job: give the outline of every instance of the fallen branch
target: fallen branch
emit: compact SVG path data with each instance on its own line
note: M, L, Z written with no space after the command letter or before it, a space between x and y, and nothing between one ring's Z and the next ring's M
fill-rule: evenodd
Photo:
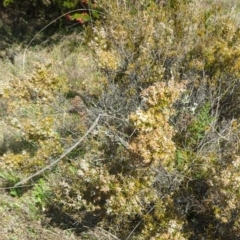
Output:
M43 168L37 172L26 178L15 184L13 187L17 187L28 182L28 181L44 172L45 171L52 168L55 165L65 157L81 143L93 130L97 125L101 116L104 116L101 114L100 113L94 122L88 130L84 135L84 136L79 139L76 143L65 152L57 159L47 166Z

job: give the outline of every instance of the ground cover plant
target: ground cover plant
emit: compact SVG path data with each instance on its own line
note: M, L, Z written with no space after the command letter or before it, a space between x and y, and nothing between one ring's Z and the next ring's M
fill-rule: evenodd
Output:
M3 67L11 70L6 80L1 82L1 141L0 174L3 194L0 211L4 217L2 236L6 236L9 228L25 216L36 225L23 234L21 224L16 224L17 228L11 237L36 239L37 233L42 232L42 238L58 239L61 234L68 239L218 239L238 239L240 234L239 203L239 168L240 164L239 145L239 63L240 51L238 6L220 1L182 1L178 0L160 1L149 0L137 1L101 1L81 1L88 9L87 13L68 13L64 19L80 26L82 31L63 36L62 41L48 46L28 46L23 53L17 54L12 62L7 59L2 60ZM79 3L72 1L58 1L61 10L77 8ZM7 218L11 211L16 212L19 219ZM17 1L5 1L5 5L21 4ZM98 9L99 15L91 16L91 9ZM11 205L6 199L11 199L16 204ZM23 69L22 58L26 64Z

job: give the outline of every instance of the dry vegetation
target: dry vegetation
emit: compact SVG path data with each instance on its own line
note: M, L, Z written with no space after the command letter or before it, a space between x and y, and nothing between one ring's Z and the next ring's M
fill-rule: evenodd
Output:
M83 30L67 35L58 33L48 40L49 44L33 45L26 49L18 45L11 46L16 51L12 60L4 51L0 65L0 153L0 181L1 185L0 210L0 239L119 239L124 240L147 239L156 240L238 239L240 235L239 201L240 169L239 135L240 131L240 54L239 3L232 1L181 1L177 0L161 1L113 1L99 0L99 5L104 17L85 25Z

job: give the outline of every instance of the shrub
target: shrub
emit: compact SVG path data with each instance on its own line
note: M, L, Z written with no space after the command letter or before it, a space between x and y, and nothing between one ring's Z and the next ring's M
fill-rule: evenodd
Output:
M33 172L49 163L50 159L51 158L58 155L62 152L62 145L61 140L56 128L56 120L54 107L54 103L59 95L66 93L68 90L66 79L57 76L47 69L41 66L37 66L35 71L31 77L22 80L18 79L15 79L10 82L10 86L5 91L4 96L7 100L8 111L8 115L5 120L5 123L14 130L17 141L19 142L17 152L6 151L1 158L1 168L7 169L9 168L16 171L28 173Z
M227 148L226 142L218 134L219 122L223 115L221 105L232 92L237 93L238 89L227 88L226 76L230 73L233 86L237 80L238 32L235 24L230 16L222 14L221 6L212 6L196 11L196 2L169 1L165 6L159 6L154 1L130 2L121 3L117 1L110 3L101 0L100 4L106 14L104 21L96 23L94 27L87 27L85 32L86 42L90 47L99 69L104 88L93 97L90 111L96 114L100 113L108 116L98 127L88 142L92 147L89 153L75 158L71 168L63 164L58 183L51 184L54 191L54 204L78 221L85 223L89 217L113 234L123 238L183 239L192 237L214 239L219 232L214 232L219 221L214 214L214 208L211 203L213 177L222 172L226 163L218 165L224 159L214 147ZM183 99L173 104L181 94L184 84L187 91L184 95L190 98L186 104ZM189 119L185 123L180 114L185 112ZM177 134L170 122L176 125ZM172 230L171 226L176 226L176 231ZM222 188L214 189L220 193ZM170 116L176 112L176 117Z
M163 206L154 210L157 217L168 224L171 219L164 219L166 203L162 202L159 198L162 192L157 193L154 188L155 179L157 174L156 170L166 166L171 172L174 155L175 147L171 139L173 135L173 130L168 123L168 120L172 103L180 93L180 86L176 87L174 82L169 82L169 86L163 83L157 83L145 90L142 94L148 105L148 110L144 111L140 110L130 116L131 121L136 127L137 134L130 143L129 150L118 146L114 157L109 158L109 154L114 154L113 150L108 153L106 150L98 153L93 146L100 147L99 143L106 140L101 139L98 143L91 142L92 150L80 157L76 157L70 166L64 164L61 168L62 172L58 181L52 181L51 185L54 192L53 202L64 212L71 215L78 221L85 221L87 211L93 215L102 226L110 228L112 230L117 227L114 233L124 236L134 227L134 222L141 217L144 219L143 236L151 234L147 229L154 224L155 218L147 211L153 203L158 202ZM101 134L104 129L100 125L97 134ZM102 161L96 159L96 154L101 154ZM110 225L109 221L115 223ZM152 155L148 155L151 150ZM120 165L117 161L121 161Z
M71 152L52 174L48 177L52 206L78 223L89 226L100 226L111 234L123 239L222 239L239 237L238 203L239 135L238 103L239 89L239 31L235 20L218 5L206 5L203 9L194 1L169 0L166 4L159 4L155 1L117 1L111 2L103 0L99 2L105 14L104 20L96 21L95 25L85 26L85 42L90 48L98 70L98 78L80 85L73 101L79 100L88 106L82 117L81 114L73 114L79 121L76 132L72 133L59 131L55 108L60 103L55 101L61 97L66 101L64 94L68 89L68 83L45 69L38 71L36 75L21 84L17 81L13 81L11 87L4 95L8 98L9 124L18 130L19 137L25 140L20 152L6 153L2 158L1 167L32 171L44 165L53 157L61 153L65 147L73 144L75 137L81 135L97 116L101 116L98 124L80 147ZM16 102L21 103L22 108L16 108Z

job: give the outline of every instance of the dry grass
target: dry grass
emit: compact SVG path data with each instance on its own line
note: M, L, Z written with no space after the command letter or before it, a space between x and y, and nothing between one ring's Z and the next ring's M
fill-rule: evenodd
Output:
M25 196L21 198L16 198L12 197L5 193L1 189L0 202L0 215L1 219L0 224L0 239L10 240L17 239L27 240L28 239L51 240L56 240L60 239L69 240L82 239L82 238L74 236L74 234L69 231L58 229L50 226L48 227L43 227L40 219L34 213L30 207L28 207L32 204L27 202L31 199Z
M31 201L32 201L31 197L27 194L22 195L20 198L13 197L8 194L3 190L0 189L0 219L1 217L0 226L0 239L9 240L60 240L58 239L67 240L81 240L85 239L92 240L113 240L117 238L105 230L98 227L93 229L83 228L85 230L76 234L76 227L68 228L63 228L51 222L51 219L35 211L36 209Z
M20 47L15 51L14 56L14 64L6 57L5 59L0 61L0 80L6 81L14 77L23 76L31 73L36 63L45 64L52 64L52 70L57 73L61 75L65 75L71 81L75 81L91 77L95 69L93 60L89 54L83 46L83 39L81 35L76 33L69 36L66 36L59 39L57 44L51 44L47 47L41 46L31 46L31 44L29 48ZM22 69L24 64L24 70ZM49 41L51 42L51 38Z

